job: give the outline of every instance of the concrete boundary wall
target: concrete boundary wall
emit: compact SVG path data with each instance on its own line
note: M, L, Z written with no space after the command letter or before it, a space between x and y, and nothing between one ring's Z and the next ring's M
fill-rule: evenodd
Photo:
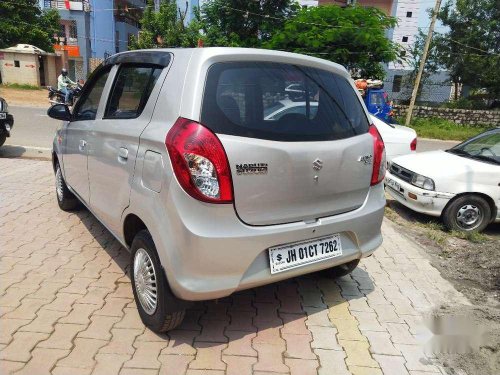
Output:
M419 106L414 106L413 117L424 118L431 118L436 117L452 121L458 124L461 124L473 126L483 124L495 126L500 126L500 111L486 110L476 110L458 109L442 108ZM394 105L394 112L396 117L405 117L406 115L408 106L402 105Z

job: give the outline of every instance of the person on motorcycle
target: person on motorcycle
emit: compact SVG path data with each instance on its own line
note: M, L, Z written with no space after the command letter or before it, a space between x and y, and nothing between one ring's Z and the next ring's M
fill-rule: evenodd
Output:
M61 73L58 78L58 90L62 92L65 96L65 103L69 105L71 102L73 91L71 87L72 85L76 85L76 83L71 80L68 76L68 73L66 68L61 69Z

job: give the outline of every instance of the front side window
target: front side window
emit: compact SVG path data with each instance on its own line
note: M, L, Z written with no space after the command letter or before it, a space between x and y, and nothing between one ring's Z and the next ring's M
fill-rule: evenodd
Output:
M98 107L111 67L109 67L104 70L97 72L97 75L94 80L92 76L89 80L89 86L85 88L83 95L78 101L74 112L72 121L93 120L96 118Z
M202 107L201 122L216 133L282 141L319 141L345 138L367 132L369 124L365 113L353 87L346 78L331 72L315 68L288 64L261 62L239 62L237 63L216 63L210 68L207 77Z
M137 118L142 112L162 70L163 69L156 66L122 65L119 70L112 89L104 117L108 119L130 119Z

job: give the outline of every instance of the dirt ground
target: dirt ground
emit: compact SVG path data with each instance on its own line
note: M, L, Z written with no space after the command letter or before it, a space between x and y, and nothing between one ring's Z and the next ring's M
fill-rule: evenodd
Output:
M47 97L48 97L47 90L43 89L38 90L24 89L18 89L9 87L1 86L0 84L0 97L4 98L7 101L8 105L23 106L48 107L49 103Z
M470 300L472 306L442 306L440 310L434 312L436 317L452 316L459 316L466 317L468 327L483 329L485 333L482 338L482 342L478 349L466 353L442 355L442 360L450 366L450 374L456 374L451 368L464 369L468 375L495 375L500 374L500 224L491 224L482 235L468 239L459 238L453 234L444 231L439 220L413 212L392 199L388 199L386 215L389 219L399 225L402 234L414 240L424 248L429 256L433 265L440 271L443 277L447 279Z

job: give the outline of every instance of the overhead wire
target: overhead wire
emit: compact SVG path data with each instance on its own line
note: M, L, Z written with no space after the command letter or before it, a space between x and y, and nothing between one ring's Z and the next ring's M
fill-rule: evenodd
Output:
M449 53L455 55L459 55L496 56L500 56L500 53L491 52L460 42L442 34L436 33L440 36L464 47L476 50L484 53L485 54L457 53ZM353 28L357 29L361 28L366 29L381 29L378 27L364 27L360 25L345 26L306 22L296 20L298 23L307 25L316 26L327 28L340 28L344 29L349 28ZM245 14L251 14L260 17L283 21L287 19L285 18L272 16L270 15L258 13L227 6L221 6L221 7ZM126 40L119 40L77 36L77 38L83 38L97 41L110 42L129 42ZM92 11L99 11L124 10L124 8L105 8L101 9L90 10ZM352 54L362 54L371 53L368 51L361 51L357 52L348 52ZM128 7L128 9L145 9L151 5L147 5L143 7ZM10 0L2 0L2 1L16 5L20 5ZM419 28L420 29L425 29L430 26ZM397 27L400 31L403 27ZM414 28L411 26L406 26L409 28ZM16 23L22 22L23 21L16 21ZM25 24L31 25L32 24L26 23Z

